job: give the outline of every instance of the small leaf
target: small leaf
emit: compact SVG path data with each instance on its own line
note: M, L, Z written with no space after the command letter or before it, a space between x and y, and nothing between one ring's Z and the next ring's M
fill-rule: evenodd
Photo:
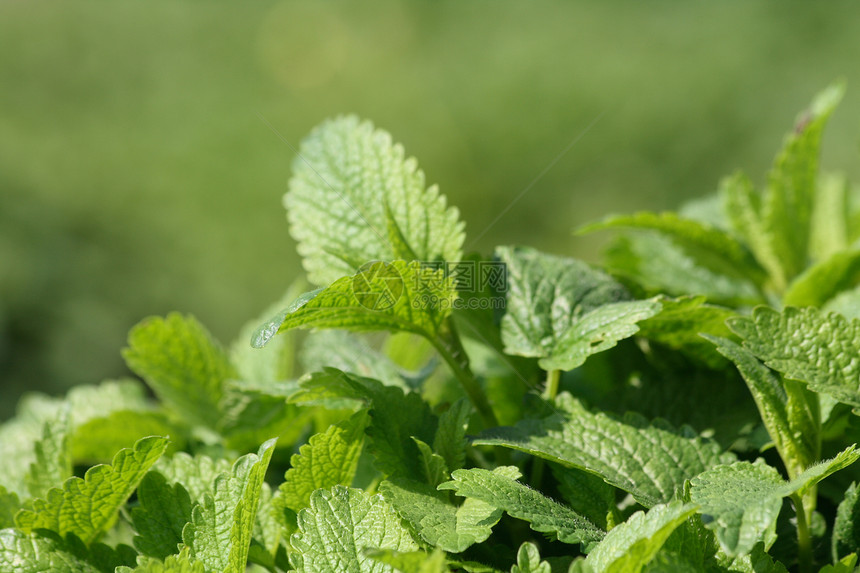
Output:
M860 408L860 362L856 358L860 348L860 320L849 320L837 314L823 312L813 308L798 309L791 307L785 308L781 313L767 307L757 307L750 318L736 318L729 321L729 327L742 338L744 347L771 368L780 372L787 378L806 383L811 390L828 394L840 401Z
M582 364L588 356L615 346L617 342L634 334L638 329L636 323L659 312L660 306L657 301L629 301L629 295L624 288L610 277L577 260L544 254L531 249L499 247L496 255L507 265L508 281L507 310L502 320L502 338L507 354L538 357L540 366L547 370L571 370Z
M682 488L685 481L711 467L734 460L734 455L722 451L717 443L697 437L690 431L678 432L660 423L650 424L640 417L630 415L621 420L614 419L602 413L593 414L564 392L555 402L556 411L541 420L524 420L514 428L498 428L483 433L473 444L503 446L526 452L569 467L582 469L601 476L608 483L633 495L635 500L647 507L671 501Z
M35 445L35 460L31 465L26 478L29 491L32 497L40 497L45 496L50 488L62 485L63 481L72 475L72 466L71 453L68 442L70 430L70 422L67 410L62 410L58 417L45 423L42 437Z
M449 471L462 468L465 462L467 441L466 432L471 412L471 405L466 398L462 398L440 415L438 427L433 443L433 450L443 458Z
M520 547L517 554L517 564L511 568L511 573L551 573L551 567L549 563L540 559L540 554L537 546L530 542L525 542Z
M851 483L838 507L832 533L832 552L834 561L853 553L860 553L860 490L858 490L856 482Z
M408 532L401 524L398 516L380 495L371 496L361 490L337 486L330 490L320 489L312 494L309 507L301 511L298 516L299 533L292 535L291 545L297 551L290 556L297 573L337 573L344 571L359 573L381 573L392 571L390 566L380 563L367 555L365 550L370 549L392 550L404 552L416 551L418 547Z
M724 552L730 556L742 555L751 551L756 543L761 541L767 549L775 539L776 520L784 498L796 494L796 498L802 498L805 492L830 475L854 463L860 456L860 452L852 446L833 458L810 467L790 482L784 482L777 471L759 460L755 463L743 462L720 466L706 471L691 480L691 501L699 506L707 527L714 530Z
M157 471L150 471L144 476L138 488L138 498L139 506L132 509L131 514L135 530L138 534L134 539L135 546L143 555L163 559L177 552L178 546L182 541L182 532L187 523L191 522L194 502L181 484L169 484L164 476Z
M291 232L296 241L310 280L319 285L327 284L344 275L352 274L366 261L402 259L428 261L460 261L464 235L457 209L446 207L446 201L435 186L426 187L424 175L414 158L406 158L403 146L393 143L390 134L352 115L327 121L315 129L303 142L293 165L293 174L284 203L288 210Z
M49 529L64 537L68 533L74 533L86 544L92 543L112 522L118 510L135 490L141 479L167 448L167 439L160 437L148 437L140 440L131 448L122 450L116 454L111 465L100 465L90 468L83 479L76 477L69 478L62 487L49 490L45 499L35 499L32 503L33 510L23 510L16 515L16 523L25 533L38 529Z
M273 438L262 445L257 454L247 454L235 462L231 471L223 473L215 479L212 495L205 494L203 504L195 507L192 513L192 522L186 525L182 533L183 540L190 549L190 556L196 561L202 561L207 568L230 573L243 573L247 566L247 557L264 477L277 441Z
M302 446L298 454L291 457L291 468L286 472L285 480L280 486L285 506L296 512L308 506L311 493L319 488L329 489L336 485L350 486L354 477L364 442L364 431L368 421L367 412L363 410L358 412L348 419L331 426L324 432L311 437L308 444Z
M295 328L335 328L359 331L385 330L411 332L433 340L445 318L450 314L456 294L453 280L444 276L442 271L423 266L418 262L408 262L400 260L391 263L375 262L364 266L354 275L339 278L327 287L307 293L259 329L252 339L252 344L257 348L265 346L276 333Z
M513 517L527 521L535 531L545 533L565 543L574 543L598 541L603 538L604 532L569 508L551 500L540 493L516 481L520 474L514 466L504 466L492 471L477 468L452 472L452 480L439 486L439 490L453 490L456 495L477 500L504 511Z
M783 304L787 306L822 306L838 294L852 289L860 283L860 249L837 253L809 268L792 282L783 297Z
M844 176L829 174L819 179L812 216L810 238L810 254L815 261L823 261L848 247L850 243L849 236L850 212L848 183Z
M0 530L13 527L15 524L14 519L15 515L21 507L21 503L16 493L11 491L7 491L3 485L0 485Z
M237 377L225 351L195 318L172 313L163 319L156 317L145 320L134 327L129 334L129 346L123 350L123 355L130 369L142 377L166 406L193 424L200 424L215 428L220 417L219 405L223 396L223 384L225 380Z
M623 523L613 528L588 556L585 562L597 573L639 573L654 557L672 533L677 528L696 512L695 505L675 501L667 505L658 505L646 512L636 512Z
M446 556L443 550L436 549L431 553L420 551L403 552L391 550L372 549L364 551L366 555L377 562L391 566L397 571L403 573L449 573Z

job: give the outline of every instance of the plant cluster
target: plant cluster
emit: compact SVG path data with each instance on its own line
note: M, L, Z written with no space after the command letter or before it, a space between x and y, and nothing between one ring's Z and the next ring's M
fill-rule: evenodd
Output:
M452 572L573 573L854 571L860 546L859 449L854 445L860 432L860 195L842 177L818 173L821 132L844 91L836 84L820 94L789 133L761 190L740 173L724 180L717 195L687 206L679 213L644 213L611 217L580 231L622 230L607 252L605 268L524 247L500 246L491 257L464 254L464 226L455 210L387 133L351 116L325 122L303 141L284 203L313 291L297 282L264 319L251 322L230 347L221 346L195 318L178 314L146 319L132 329L122 356L141 380L114 380L73 389L62 399L30 394L0 431L0 571L29 573Z

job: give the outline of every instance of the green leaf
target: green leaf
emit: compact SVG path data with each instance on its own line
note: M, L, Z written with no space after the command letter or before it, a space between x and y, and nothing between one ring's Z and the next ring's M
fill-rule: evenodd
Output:
M276 333L295 328L335 328L360 331L386 330L410 332L434 340L441 324L450 312L456 297L453 280L444 276L442 271L423 266L419 263L399 260L391 263L377 262L366 265L354 275L339 278L327 287L307 293L267 323L260 327L251 342L256 347L263 347Z
M783 304L787 306L821 306L841 292L849 290L857 286L860 281L860 250L849 251L837 253L809 268L792 282L783 297Z
M632 494L635 500L647 507L670 501L683 487L684 481L716 465L733 461L734 455L722 451L716 442L697 437L689 428L680 431L674 430L663 423L650 423L638 416L628 415L619 420L602 413L594 414L586 411L582 405L564 392L555 400L556 411L541 420L524 420L512 428L500 428L484 432L474 443L478 445L498 445L520 450L569 467L583 469L601 476L606 482Z
M187 523L191 522L194 503L185 488L179 483L169 484L164 475L157 471L149 471L140 482L137 493L139 506L132 509L131 514L135 530L138 534L134 539L134 545L143 555L163 559L177 552L178 546L182 541L182 532Z
M220 417L219 405L223 395L223 384L225 380L237 377L225 351L195 318L172 313L165 318L153 317L140 322L129 333L128 347L123 350L123 355L130 369L143 378L165 405L191 424L200 424L215 428Z
M638 329L636 323L652 316L660 310L660 304L655 301L628 301L629 296L624 288L610 277L577 260L544 254L531 249L500 247L496 251L499 258L507 266L508 280L507 310L502 320L502 338L507 354L538 357L540 366L547 370L571 370L582 364L588 356L613 347L618 341L633 335Z
M606 253L606 268L614 275L636 283L649 294L665 294L676 296L693 294L706 296L709 301L732 305L762 301L761 295L753 282L715 272L700 264L669 239L657 233L643 232L634 237L621 236L612 243Z
M553 475L558 482L559 491L572 509L602 529L609 530L608 516L615 507L615 497L616 489L604 481L600 476L578 469L552 464L551 468Z
M179 484L187 491L194 504L202 502L205 494L211 493L214 480L221 474L231 470L231 463L225 459L214 460L207 456L199 454L192 456L184 452L179 452L171 457L165 457L160 459L154 468L165 477L167 484L172 486Z
M822 133L827 121L844 94L844 85L834 84L816 96L809 109L802 114L794 131L787 136L781 151L777 156L768 178L768 183L761 207L761 221L766 234L770 237L773 252L781 263L780 283L787 283L807 266L810 248L810 235L818 172L819 151Z
M345 373L335 369L327 368L323 372L310 374L300 382L302 390L295 400L315 400L324 397L336 397L361 400L370 406L371 423L367 431L370 449L378 469L388 476L400 475L419 481L423 480L425 475L420 453L413 437L426 443L431 441L437 430L437 422L425 401L416 393L404 394L400 388L385 386L378 381Z
M806 383L811 390L831 395L838 400L856 407L860 407L860 363L856 358L860 348L860 320L849 320L838 314L825 313L813 308L798 309L793 307L785 308L781 313L766 307L757 307L750 318L736 318L729 321L729 327L742 338L744 347L771 368L780 372L787 378Z
M83 479L76 477L69 478L62 487L49 490L45 499L35 499L32 504L33 510L23 510L16 515L16 523L25 533L38 529L49 529L63 536L72 532L87 544L92 543L112 522L118 510L135 490L141 479L167 448L167 439L160 437L147 437L136 442L133 448L124 449L117 453L111 465L100 465L90 468Z
M664 505L658 505L646 512L636 512L623 523L612 529L587 557L586 562L596 573L639 573L657 553L672 533L677 528L696 512L696 506L677 501Z
M459 507L451 504L445 494L436 490L435 486L403 478L396 478L382 482L379 491L401 517L410 524L416 533L431 546L437 547L452 553L461 553L474 544L483 542L491 535L493 526L501 519L502 511L494 506L479 500L468 499Z
M856 482L852 482L838 506L832 534L832 553L834 561L849 554L860 553L860 490L858 490Z
M284 200L294 237L311 281L320 285L328 284L341 276L354 273L358 267L368 261L402 259L428 261L460 261L464 232L456 209L446 207L446 201L435 186L426 187L424 175L414 158L406 158L403 146L393 143L390 134L352 116L325 121L304 140L294 164L290 188Z
M764 272L745 245L725 231L709 224L681 217L672 212L657 213L647 212L640 212L633 215L611 216L600 222L590 224L578 230L579 233L588 233L600 230L618 228L630 228L656 231L671 239L699 264L719 274L745 278L759 284L764 278Z
M72 465L71 454L68 442L70 430L70 422L67 410L62 410L57 418L45 422L42 437L35 445L35 461L31 464L26 478L28 489L32 497L44 497L50 488L61 486L64 480L72 475Z
M829 174L819 179L812 216L810 238L810 254L815 261L823 261L848 247L850 242L849 237L850 212L848 183L844 176Z
M330 427L324 432L311 437L308 444L302 446L298 454L291 457L291 468L285 473L285 480L280 486L285 506L296 512L308 506L312 492L321 488L329 489L336 485L350 486L355 475L359 458L364 442L364 431L368 422L367 411L361 410L348 419Z
M818 457L819 428L814 412L808 412L802 395L798 395L802 390L787 380L785 384L769 369L762 364L751 352L732 341L724 338L706 337L717 346L719 352L734 362L751 392L764 424L790 474L794 476L814 462Z
M540 559L540 554L537 546L533 543L529 542L525 542L520 547L517 554L517 564L511 568L511 573L551 573L551 567L549 563Z
M277 440L273 439L262 444L257 454L247 454L235 462L231 471L221 474L215 479L212 495L204 495L204 503L195 507L192 513L192 522L186 525L182 533L183 540L190 549L190 556L197 561L202 561L207 568L230 573L243 573L246 569L248 552L263 481Z
M467 470L463 469L453 472L451 481L440 485L438 490L453 490L457 496L472 498L504 511L513 517L529 522L533 530L544 533L565 543L574 543L598 541L603 538L604 533L592 523L569 508L551 500L540 493L516 481L520 474L514 466L504 466L492 471L476 468Z
M299 533L292 535L291 544L296 552L290 556L297 573L332 573L344 571L359 573L379 573L393 571L390 566L377 562L365 553L366 549L388 549L405 552L414 551L419 548L406 529L401 525L399 517L380 495L371 496L361 490L336 486L330 490L317 490L311 496L310 507L302 510L298 516Z
M6 571L18 573L102 573L97 568L67 549L62 543L54 539L33 534L29 535L14 529L2 529L0 533L0 571Z
M658 299L661 305L661 311L654 316L640 322L638 336L655 341L674 349L682 350L704 362L707 366L716 367L723 365L724 361L714 350L712 345L702 339L701 334L726 337L732 334L725 323L728 318L736 316L735 312L727 308L706 304L706 296L685 296L675 299L663 297Z
M819 573L854 573L858 557L856 554L851 554L833 564L822 567L819 571Z
M471 412L471 405L467 399L462 398L457 401L447 410L440 415L436 434L433 443L433 450L442 457L448 470L452 471L462 468L465 463L467 439L466 432Z
M401 573L449 573L446 556L442 550L436 549L431 553L420 551L401 552L392 550L385 550L374 549L365 551L366 555L377 562L389 565Z
M171 439L167 452L175 451L185 446L185 434L169 421L165 413L155 411L118 410L89 420L75 428L71 442L73 459L79 462L94 463L110 460L113 454L127 444L149 435L169 435Z
M118 567L115 573L206 573L206 570L202 562L196 561L192 561L187 550L183 550L180 554L167 556L163 562L155 559L143 557L138 558L138 566L133 569L129 567Z
M854 463L860 456L860 452L852 446L830 460L826 460L810 467L790 482L783 481L778 471L759 460L755 463L741 462L715 467L691 479L691 501L699 506L707 527L714 530L721 547L728 556L735 556L750 552L756 543L762 541L767 549L775 539L776 519L782 505L783 498L794 495L798 499L802 498L805 492L830 475Z
M14 519L15 515L21 507L21 503L16 493L12 491L8 491L3 485L0 485L0 529L12 528L15 524Z

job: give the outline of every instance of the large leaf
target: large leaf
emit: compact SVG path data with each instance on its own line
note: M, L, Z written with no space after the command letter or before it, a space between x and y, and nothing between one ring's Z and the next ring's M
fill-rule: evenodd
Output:
M85 543L90 544L111 524L117 512L135 490L141 479L167 448L167 439L160 437L148 437L140 440L131 448L122 450L116 454L111 465L100 465L90 468L83 479L77 477L69 478L62 487L49 490L45 499L39 498L32 501L32 510L23 510L17 514L16 521L19 528L26 532L38 529L49 529L63 536L72 532Z
M555 402L556 411L541 420L524 420L513 428L507 427L486 431L473 443L483 445L495 445L513 448L571 467L583 469L601 476L606 482L632 494L637 501L647 507L671 501L683 487L684 481L711 467L735 460L732 454L722 452L717 443L697 437L690 430L678 432L661 423L650 424L640 417L631 414L619 420L601 413L595 414L589 412L577 401L564 392Z
M750 318L737 318L729 320L729 325L743 340L743 346L771 368L780 372L787 378L807 383L811 390L831 395L838 400L856 407L860 407L860 362L856 359L860 351L860 320L849 320L839 314L823 312L813 308L798 309L793 307L785 308L781 313L766 307L759 307L754 310Z
M566 543L594 542L603 538L604 532L589 521L569 508L551 500L540 493L516 481L519 474L515 467L504 466L493 471L478 468L456 470L452 475L453 480L440 485L439 490L453 490L457 495L476 500L504 511L513 517L527 521L535 531L542 532Z
M388 549L407 552L417 550L418 546L401 523L400 518L380 495L371 496L361 490L336 486L330 490L320 489L312 494L309 507L300 512L298 518L299 532L292 536L291 543L296 552L290 556L297 573L389 573L392 568L367 556L366 549Z
M312 492L321 488L329 489L336 485L351 486L364 442L364 431L368 421L366 411L362 410L346 420L331 426L324 432L311 437L308 444L302 446L297 455L292 456L290 469L286 472L285 480L280 486L285 506L296 512L307 507Z
M215 427L220 417L219 405L223 396L223 382L237 375L231 364L227 353L196 319L171 312L166 318L155 317L144 320L133 328L129 334L129 346L123 350L123 355L130 369L142 377L167 407L189 422Z
M860 451L850 447L835 457L810 467L794 479L785 483L778 471L759 460L755 463L743 462L719 466L706 471L691 480L690 500L699 506L707 527L714 530L723 551L731 557L750 552L756 543L764 542L766 549L775 539L776 520L782 505L782 499L797 493L796 499L800 499L805 492L830 475L854 463L860 456Z
M320 285L328 284L341 276L354 273L360 265L372 260L402 259L428 261L443 260L456 261L460 259L464 233L456 208L446 208L446 201L435 186L426 188L425 177L414 158L406 158L403 146L393 143L390 134L352 116L327 121L317 128L303 141L299 153L293 164L293 176L285 200L293 236L298 242L298 248L311 281Z
M0 571L5 571L19 573L102 573L98 568L68 549L58 540L33 534L29 535L14 529L2 529L0 533Z
M205 495L203 503L195 507L192 513L192 522L186 525L182 534L183 541L190 549L190 555L194 560L203 562L207 568L229 573L242 573L246 570L248 553L263 482L277 440L273 439L261 445L257 454L247 454L235 462L231 471L223 473L215 479L212 495Z
M377 262L365 266L354 275L340 278L328 286L305 294L268 322L260 327L252 338L254 347L263 347L279 332L295 328L333 328L362 331L384 330L410 332L434 339L442 323L451 311L456 295L453 280L444 276L443 271L421 266L420 262L408 262L400 260L391 263Z
M620 340L633 335L638 329L636 323L659 312L660 306L657 301L629 301L629 295L624 288L610 277L577 260L545 254L531 249L499 247L496 255L507 265L508 281L507 309L502 321L502 337L506 353L540 358L540 366L545 369L571 370L582 364L589 355L611 348Z

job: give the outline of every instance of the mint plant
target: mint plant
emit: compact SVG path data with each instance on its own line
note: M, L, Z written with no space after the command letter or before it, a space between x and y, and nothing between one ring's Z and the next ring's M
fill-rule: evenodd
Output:
M387 133L350 115L324 122L302 144L284 203L313 291L298 280L278 303L243 328L232 345L224 347L195 318L174 313L144 320L132 329L122 356L138 378L76 388L62 398L30 394L0 432L0 571L72 573L451 572L577 573L683 571L734 572L854 572L860 549L859 449L860 421L860 195L842 176L818 173L821 133L844 92L838 83L818 95L787 136L761 191L742 173L725 179L716 194L671 213L619 214L579 230L616 232L602 267L520 246L499 246L490 256L463 253L465 230L458 213Z

